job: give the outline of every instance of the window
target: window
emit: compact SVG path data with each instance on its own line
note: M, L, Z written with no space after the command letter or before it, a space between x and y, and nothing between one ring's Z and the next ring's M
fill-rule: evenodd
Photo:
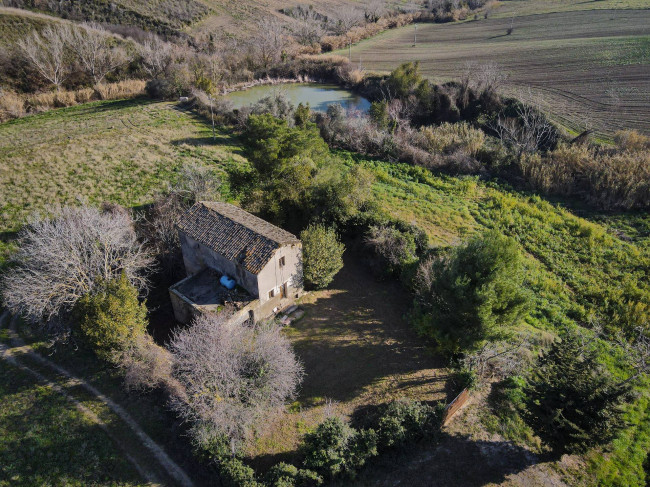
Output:
M285 258L284 256L279 259L279 267L284 267L285 265Z
M273 289L271 290L270 290L268 294L269 298L270 299L274 297L275 295L275 290Z

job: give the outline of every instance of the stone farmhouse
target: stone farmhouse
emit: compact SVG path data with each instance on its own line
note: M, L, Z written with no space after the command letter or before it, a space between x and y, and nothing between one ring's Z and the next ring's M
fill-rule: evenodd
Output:
M176 319L180 322L187 323L199 313L219 312L225 305L234 308L233 321L242 322L249 320L258 321L290 306L303 293L302 276L302 246L298 237L228 203L202 201L195 204L183 215L177 225L187 277L170 288L170 294ZM222 284L222 279L228 286Z

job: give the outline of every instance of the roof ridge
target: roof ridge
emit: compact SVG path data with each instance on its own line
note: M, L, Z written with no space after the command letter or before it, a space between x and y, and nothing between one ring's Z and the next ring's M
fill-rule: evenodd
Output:
M277 244L284 244L299 240L295 235L261 218L256 216L237 206L226 202L201 200L196 203L229 219L236 223ZM276 233L285 238L280 239L271 233ZM255 226L248 225L245 220L250 220ZM258 226L262 228L254 228Z

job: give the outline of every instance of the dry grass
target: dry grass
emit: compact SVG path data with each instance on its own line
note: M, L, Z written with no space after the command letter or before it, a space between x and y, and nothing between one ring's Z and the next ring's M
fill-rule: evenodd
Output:
M650 9L642 10L589 10L515 17L513 34L505 35L512 19L507 17L448 24L419 24L417 46L413 47L413 26L392 30L352 47L352 63L361 62L366 69L388 71L407 61L421 60L421 70L427 76L437 82L460 79L469 63L496 63L510 76L505 90L510 94L523 87L532 87L534 97L541 97L542 104L556 120L575 133L588 128L594 129L599 137L610 139L616 131L627 128L650 134L650 78L647 67L650 60L650 48L647 26L650 22ZM614 3L603 1L588 3L585 7ZM538 5L546 2L527 1L511 3ZM343 49L339 54L348 54Z
M25 115L25 106L24 99L19 95L12 91L0 91L0 123L12 119L21 117Z
M93 100L111 100L132 98L144 95L146 82L142 80L127 80L119 82L102 84L94 88L84 88L72 91L66 91L48 92L30 95L18 95L12 92L6 92L0 95L0 122L23 116L29 113L38 113L57 108L68 107L89 102Z
M80 198L96 204L106 200L128 206L143 204L152 200L154 193L174 180L181 165L191 161L201 164L210 164L231 158L238 149L229 147L229 136L220 135L219 140L226 145L215 147L211 145L211 132L205 124L190 114L176 110L174 104L149 102L144 100L98 102L52 111L0 124L0 232L16 230L31 212L43 209L49 205L73 204Z

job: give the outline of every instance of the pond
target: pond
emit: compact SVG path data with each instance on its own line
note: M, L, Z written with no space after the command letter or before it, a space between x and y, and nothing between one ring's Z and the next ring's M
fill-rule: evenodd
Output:
M261 85L241 91L233 92L226 95L227 99L231 100L235 108L239 108L252 104L265 97L277 93L284 93L293 105L309 103L311 110L326 111L329 105L338 103L348 110L352 109L367 112L371 103L363 97L335 85L308 83L286 83L279 85Z

